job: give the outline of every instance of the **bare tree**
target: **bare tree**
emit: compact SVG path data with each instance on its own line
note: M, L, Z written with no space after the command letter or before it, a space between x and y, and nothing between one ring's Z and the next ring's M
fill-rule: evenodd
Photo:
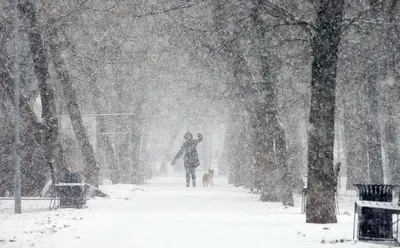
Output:
M42 108L42 119L46 128L44 137L45 157L51 173L51 178L54 184L56 181L56 173L63 168L64 164L62 150L59 135L58 121L53 89L49 82L49 75L47 53L42 36L41 31L43 28L39 25L36 11L33 3L28 0L22 0L19 4L19 9L23 16L28 28L28 35L30 51L33 59L35 72L39 83L40 96Z
M333 1L321 0L316 2L317 14L315 34L312 41L313 56L311 90L311 101L308 148L308 179L307 186L309 193L307 201L306 223L336 223L337 221L335 213L334 176L333 151L334 141L335 94L336 86L336 74L339 45L341 37L341 29L344 5L344 0L335 0Z
M55 69L57 73L57 77L60 83L63 88L64 96L74 132L81 150L85 163L85 170L84 174L86 182L97 187L98 183L99 167L97 166L92 145L89 140L84 124L83 124L81 112L78 103L76 89L73 85L68 72L64 58L63 52L65 48L65 41L63 41L61 32L54 22L55 21L50 19L49 22L51 28L48 32L50 50Z
M400 88L400 84L399 75L396 71L396 62L399 61L398 52L400 45L398 41L399 35L398 28L394 25L389 25L386 29L386 41L384 44L387 55L387 58L384 64L386 69L384 78L385 82L382 87L383 93L383 104L385 117L384 128L384 135L387 148L388 164L388 181L392 184L400 184L400 156L398 134L398 122L396 119L396 104L398 109L398 107ZM400 7L400 2L396 0L389 1L387 14L388 23L393 24L399 20L399 15L396 16Z

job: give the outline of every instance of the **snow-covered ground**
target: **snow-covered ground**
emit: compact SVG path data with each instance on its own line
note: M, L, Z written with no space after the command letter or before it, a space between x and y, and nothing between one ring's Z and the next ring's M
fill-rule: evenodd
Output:
M79 210L71 209L47 210L48 202L24 202L23 215L13 215L12 202L0 201L0 247L39 247L43 248L54 247L89 247L170 248L211 248L234 247L265 248L304 248L332 246L337 247L355 247L359 248L382 247L375 244L352 241L353 204L355 197L353 192L341 191L339 223L327 225L305 224L305 215L300 213L300 196L296 196L296 208L284 208L280 203L265 203L258 201L259 195L249 194L244 188L236 188L228 184L225 178L215 178L215 188L196 187L186 188L183 174L178 176L156 178L145 186L123 185L115 185L103 186L103 190L112 196L108 199L96 198L88 201L88 208Z

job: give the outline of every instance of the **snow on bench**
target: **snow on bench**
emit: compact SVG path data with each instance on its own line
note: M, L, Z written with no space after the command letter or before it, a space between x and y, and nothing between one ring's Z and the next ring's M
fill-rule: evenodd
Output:
M54 198L46 197L21 197L21 200L51 200ZM0 201L3 200L13 200L16 198L12 197L0 197Z
M357 238L360 240L370 240L374 239L379 240L393 240L398 242L398 238L399 232L397 231L396 232L396 237L392 237L393 233L393 225L397 225L396 231L399 230L398 226L399 224L400 206L396 203L391 202L369 201L356 201L355 204L353 226L353 238L354 240L357 232ZM382 230L387 232L390 237L382 236ZM371 210L363 213L363 208L370 208ZM393 215L397 215L397 219L393 222ZM356 223L358 223L358 227L356 229Z
M70 186L85 186L88 184L84 183L59 183L54 185L57 187L61 187Z
M396 212L399 211L400 213L400 207L398 204L391 202L387 202L369 201L357 201L356 203L356 207L359 208L367 207L368 208L376 208L383 209L392 210Z

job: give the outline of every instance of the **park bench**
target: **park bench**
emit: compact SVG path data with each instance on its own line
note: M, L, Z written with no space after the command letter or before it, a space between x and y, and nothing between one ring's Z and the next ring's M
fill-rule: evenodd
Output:
M54 197L21 197L21 201L50 201L50 205L49 207L51 210L53 203L54 205ZM0 201L8 201L12 200L12 201L16 198L12 197L0 197Z
M58 200L59 203L58 208L83 208L86 203L86 191L90 184L84 183L79 174L79 173L68 172L64 176L62 183L57 183L54 185L55 189L55 202Z
M55 187L54 202L58 202L59 204L54 208L82 208L85 206L86 202L86 190L89 186L89 184L85 183L59 183L54 185Z
M55 189L55 193L50 197L21 197L21 201L50 201L49 209L64 208L83 208L86 203L86 190L90 185L86 183L59 183L54 185ZM7 201L14 200L14 197L0 197L0 201Z
M363 184L356 184L359 196L359 200L355 202L353 228L353 239L354 239L357 231L357 239L365 241L393 241L398 242L398 226L400 211L399 203L393 203L393 192L396 185ZM394 235L393 226L396 226L396 235ZM397 215L395 221L393 221L393 215Z
M83 208L86 203L86 194L87 190L90 186L89 184L82 182L80 175L77 173L67 172L64 176L62 183L57 183L53 185L54 191L50 197L22 197L21 200L49 200L50 204L49 209L64 208ZM14 197L0 197L0 200L14 200Z

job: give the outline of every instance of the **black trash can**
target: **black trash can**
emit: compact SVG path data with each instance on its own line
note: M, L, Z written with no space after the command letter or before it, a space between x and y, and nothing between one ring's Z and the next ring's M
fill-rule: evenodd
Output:
M359 218L358 225L358 239L363 240L393 240L393 227L392 229L393 218L391 213L389 210L373 208L363 207ZM396 185L383 185L361 184L354 185L358 188L359 198L360 201L371 201L388 202L392 202L393 198L393 190Z
M80 177L79 173L66 172L63 178L63 182L58 188L60 200L60 208L82 208L85 204L84 187L81 185L68 185L66 184L82 183L81 177Z

